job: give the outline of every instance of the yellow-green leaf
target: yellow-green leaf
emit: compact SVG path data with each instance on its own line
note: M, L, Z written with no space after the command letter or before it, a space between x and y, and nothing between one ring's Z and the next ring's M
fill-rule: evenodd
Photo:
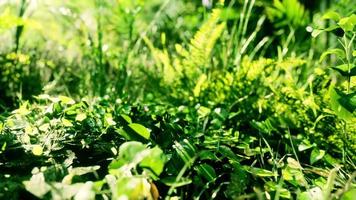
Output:
M80 122L87 118L87 115L84 113L80 113L76 116L75 120Z
M43 153L43 149L41 145L34 145L32 149L32 153L37 156L41 156Z
M149 139L150 137L150 133L147 128L140 124L134 123L130 124L129 123L129 127L133 130L138 134L146 139Z
M72 127L73 126L72 122L64 118L60 121L62 121L62 124L66 127Z
M59 100L64 104L70 105L75 103L75 102L72 98L65 96L59 96Z

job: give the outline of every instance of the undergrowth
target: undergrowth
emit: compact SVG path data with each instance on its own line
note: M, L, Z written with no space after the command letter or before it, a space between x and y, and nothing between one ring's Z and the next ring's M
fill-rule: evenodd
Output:
M21 0L0 2L0 39L4 43L0 51L0 199L248 199L354 199L356 191L356 117L355 40L356 14L346 7L348 1L328 1L310 4L295 0L194 1L113 1L63 2L54 0L50 3Z

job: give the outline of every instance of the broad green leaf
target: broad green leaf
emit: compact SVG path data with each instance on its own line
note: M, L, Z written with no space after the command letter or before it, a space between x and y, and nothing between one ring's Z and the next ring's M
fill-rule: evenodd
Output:
M352 53L353 56L356 57L356 51L355 49Z
M314 148L311 153L310 159L310 163L313 164L324 157L325 153L325 151L324 150L320 150L316 148Z
M118 134L122 136L126 139L129 140L133 140L133 138L131 138L129 134L123 129L121 128L122 129L117 129L115 130Z
M24 184L27 191L28 191L34 195L39 198L41 198L50 191L50 186L45 182L45 178L43 173L40 173L33 175L29 181L24 181L23 184Z
M128 125L131 129L141 136L146 139L149 139L150 137L150 133L147 128L140 124L134 123L132 123Z
M332 86L329 91L330 99L330 105L332 109L338 117L339 117L345 120L351 120L353 117L352 113L345 108L340 102L340 101L342 97Z
M333 67L331 68L338 72L343 76L356 76L356 66L350 67L350 74L349 71L349 65L347 64L343 64L335 67Z
M354 28L356 24L356 15L354 14L350 15L352 16L346 17L345 17L339 20L338 25L340 25L341 28L345 31L353 31Z
M131 124L132 123L132 119L127 115L123 114L119 115L128 123Z
M195 169L200 176L204 177L207 181L211 182L212 181L216 178L216 173L213 167L207 164L203 164L196 166Z
M160 175L162 172L164 167L165 161L166 163L166 158L162 150L157 146L151 149L150 148L149 154L141 161L140 166L143 167L149 167L155 174L156 175Z
M354 112L356 109L356 92L348 94L344 94L344 93L337 91L341 98L339 99L339 103L346 109L351 113L355 113Z
M207 150L202 150L204 151L199 152L199 156L200 160L209 160L218 161L219 159L216 155L216 154L211 151Z
M307 184L307 183L301 170L301 169L292 168L290 165L286 165L288 166L282 170L282 173L283 179L289 182L295 186L301 186L305 187Z
M304 141L303 139L303 143L299 144L298 147L298 151L304 151L313 147L315 145L310 144L310 142L308 140Z
M144 197L148 197L151 196L150 193L150 184L145 178L139 177L120 177L117 179L115 191L111 191L113 192L113 198L111 199L147 199Z
M81 113L77 114L77 115L75 119L77 121L81 122L87 118L87 117L86 113Z
M328 154L327 153L324 157L324 160L328 162L330 165L335 166L340 165L341 161Z
M322 62L325 58L327 56L331 54L335 54L336 55L340 58L345 58L345 54L344 51L338 48L334 48L336 49L330 49L323 53L320 57L319 62Z
M325 13L322 18L325 19L331 19L335 21L339 21L341 17L340 16L337 12L333 11L328 11L330 12Z
M146 146L143 144L139 142L133 141L129 142L127 142L123 144L119 147L119 154L117 159L113 160L109 166L109 169L116 169L121 167L126 164L131 164L129 163L133 162L137 155L146 149ZM140 159L138 162L141 161Z

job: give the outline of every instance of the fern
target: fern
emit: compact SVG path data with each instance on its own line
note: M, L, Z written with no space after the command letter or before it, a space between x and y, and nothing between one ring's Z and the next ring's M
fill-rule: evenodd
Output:
M218 39L221 35L225 27L225 23L219 23L221 13L221 9L214 9L211 15L207 21L203 24L192 39L191 39L189 47L188 54L183 54L184 59L183 60L183 66L184 71L188 77L192 77L193 74L197 73L201 73L204 68L208 67L211 53Z
M204 24L200 28L196 33L192 39L191 39L187 50L181 44L175 44L176 52L179 56L172 59L168 53L166 49L162 49L155 48L150 40L146 37L144 37L144 41L151 51L155 62L163 73L163 80L167 83L171 83L185 75L192 80L196 80L197 77L201 76L201 74L209 65L209 61L214 47L217 41L221 35L225 28L225 22L219 22L222 10L218 8L213 10L210 16Z
M307 15L308 17L308 13L302 4L297 0L283 0L282 2L279 0L274 0L273 3L273 7L268 7L266 11L267 13L268 18L273 22L274 22L276 27L280 28L285 26L290 25L294 27L299 27L304 25L307 24L308 20Z

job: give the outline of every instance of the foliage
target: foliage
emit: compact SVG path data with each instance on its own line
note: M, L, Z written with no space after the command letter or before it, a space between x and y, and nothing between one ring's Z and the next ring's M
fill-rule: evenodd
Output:
M98 0L88 1L6 1L0 2L0 40L3 44L0 53L0 199L237 199L352 199L355 192L356 147L355 98L355 14L345 7L347 1L313 2L290 0L266 1L262 0L176 1L171 0L135 1ZM331 8L324 14L321 10Z

